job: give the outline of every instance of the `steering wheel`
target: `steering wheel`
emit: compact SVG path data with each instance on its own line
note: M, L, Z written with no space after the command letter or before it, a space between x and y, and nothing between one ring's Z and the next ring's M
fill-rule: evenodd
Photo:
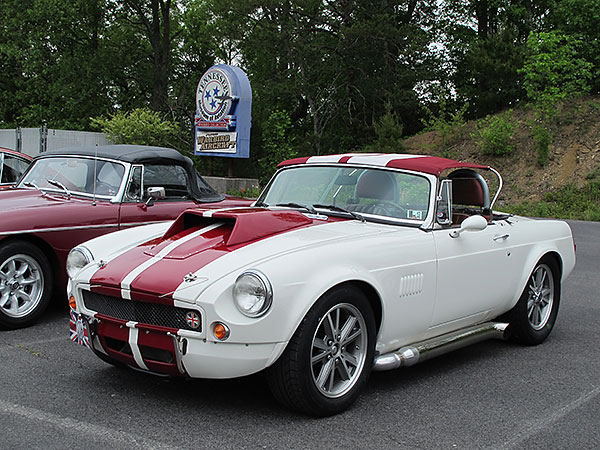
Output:
M396 218L407 218L407 210L403 207L391 201L385 200L379 200L373 204L370 212L377 214L375 211L380 207L386 213L380 215L384 215Z

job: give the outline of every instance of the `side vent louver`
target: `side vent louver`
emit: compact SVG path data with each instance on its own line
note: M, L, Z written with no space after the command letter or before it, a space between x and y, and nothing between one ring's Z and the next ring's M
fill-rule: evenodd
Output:
M420 294L422 291L424 274L413 274L405 276L400 279L400 284L399 293L400 297L403 297Z

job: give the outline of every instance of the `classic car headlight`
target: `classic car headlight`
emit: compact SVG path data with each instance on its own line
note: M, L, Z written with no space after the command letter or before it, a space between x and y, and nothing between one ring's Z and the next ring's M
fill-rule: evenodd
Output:
M66 269L68 274L70 278L74 278L78 274L80 270L88 264L93 261L93 255L85 246L79 246L72 249L69 253L66 263Z
M272 287L267 277L262 273L256 270L248 270L241 274L237 279L233 287L233 297L236 305L241 313L249 317L259 317L265 314L271 306L272 300Z

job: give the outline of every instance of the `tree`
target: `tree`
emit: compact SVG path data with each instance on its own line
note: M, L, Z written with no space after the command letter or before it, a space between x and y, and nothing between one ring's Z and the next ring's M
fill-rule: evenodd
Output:
M172 15L180 16L182 6L181 2L169 0L123 0L125 8L121 9L116 5L117 14L123 14L120 18L142 29L151 46L152 52L153 69L152 94L150 104L152 109L156 111L163 111L167 109L172 44L176 37L181 31L178 27L173 31ZM176 20L175 24L180 25Z
M577 96L589 92L592 76L593 64L580 57L577 50L580 44L576 39L557 31L545 33L531 33L527 45L529 52L527 60L522 71L525 78L524 86L528 97L531 101L541 106L546 111L553 109L558 101Z
M470 117L482 117L516 104L525 97L520 70L524 64L526 52L526 42L530 32L539 30L553 0L529 0L516 2L511 0L447 0L441 19L441 26L445 31L451 58L450 76L457 91L457 97L460 102L470 103Z

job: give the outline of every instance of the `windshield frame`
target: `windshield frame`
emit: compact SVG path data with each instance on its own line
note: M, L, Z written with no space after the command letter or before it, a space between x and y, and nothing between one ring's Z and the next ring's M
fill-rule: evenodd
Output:
M435 200L436 196L437 178L435 175L420 172L401 169L390 168L382 166L359 164L320 163L318 164L297 164L282 167L275 173L261 193L254 205L264 205L264 201L278 176L289 169L307 168L330 167L342 169L349 169L354 168L358 169L375 170L406 174L423 178L427 180L429 184L429 189L428 208L426 217L422 220L397 218L361 212L359 213L367 222L371 222L414 227L425 229L430 229L433 225ZM332 216L339 216L345 214L324 208L316 208L319 213ZM277 207L274 205L265 205L270 208Z
M48 156L42 156L35 159L28 168L21 176L15 188L34 190L37 188L24 185L25 179L38 163L42 161L54 159L61 159L94 160L116 164L124 167L124 172L119 187L114 195L101 195L96 193L92 193L70 190L69 191L72 196L94 199L108 200L112 203L118 203L122 197L129 175L131 164L126 162L115 159L103 158L98 158L82 155L50 155ZM48 187L44 186L41 191L45 193L64 195L65 191L56 187Z

